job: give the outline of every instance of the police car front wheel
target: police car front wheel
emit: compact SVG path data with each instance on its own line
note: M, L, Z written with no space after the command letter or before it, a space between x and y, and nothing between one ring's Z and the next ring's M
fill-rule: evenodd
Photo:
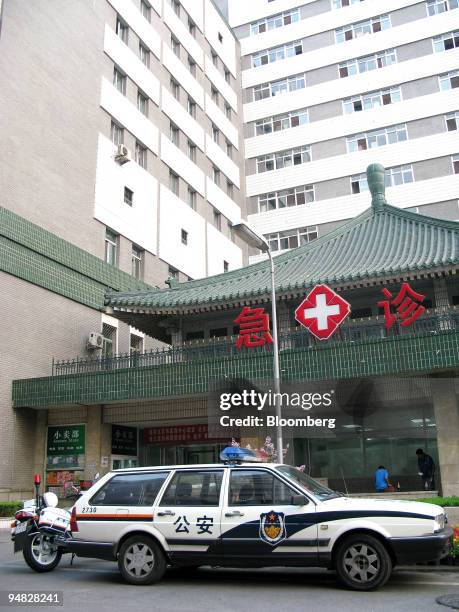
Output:
M340 543L336 555L336 571L341 582L346 586L359 591L374 590L383 586L390 577L392 570L392 560L386 548L382 542L373 536L365 534L355 534L347 537Z
M166 570L166 562L164 554L159 545L152 539L147 536L137 535L129 538L123 543L120 549L118 557L118 567L124 579L130 584L141 585L151 584L159 581L163 576Z

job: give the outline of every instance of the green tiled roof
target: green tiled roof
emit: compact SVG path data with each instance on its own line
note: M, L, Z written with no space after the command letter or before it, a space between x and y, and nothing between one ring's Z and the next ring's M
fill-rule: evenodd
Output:
M377 163L367 169L370 189L372 193L372 206L360 215L328 234L306 245L277 256L275 260L276 288L279 294L309 287L321 283L337 286L373 278L387 278L408 273L448 268L459 264L459 223L437 219L403 210L386 204L384 193L385 169ZM105 304L116 309L156 312L176 312L208 305L246 300L270 294L270 273L268 260L256 264L227 273L185 283L170 289L136 292L108 293Z
M93 308L102 310L106 290L128 291L135 290L152 290L152 287L113 266L109 265L99 258L62 239L7 209L0 207L0 270Z

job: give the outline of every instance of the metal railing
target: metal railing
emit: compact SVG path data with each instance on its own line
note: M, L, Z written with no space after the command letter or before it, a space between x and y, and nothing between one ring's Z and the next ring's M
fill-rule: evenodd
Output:
M73 359L53 360L52 367L52 376L104 371L175 364L189 362L229 358L241 355L247 355L247 351L236 347L236 336L199 341L187 342L180 346L171 346L143 352L132 352L113 356L77 357ZM322 348L362 342L371 340L383 342L388 339L402 338L407 336L435 334L459 330L459 311L455 309L446 311L431 310L424 314L409 327L403 328L397 321L390 330L386 330L382 316L356 320L346 320L332 337L325 344L318 341L305 328L295 328L279 333L279 351L306 348ZM249 350L251 355L272 352L272 345L267 345Z

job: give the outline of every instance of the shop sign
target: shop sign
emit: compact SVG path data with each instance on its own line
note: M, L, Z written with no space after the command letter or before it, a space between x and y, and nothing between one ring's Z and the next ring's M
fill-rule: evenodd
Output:
M314 287L311 291L295 311L295 317L298 322L305 327L316 337L321 340L328 339L336 330L349 314L351 309L350 304L334 291L325 285L321 284Z
M137 428L117 425L112 425L112 431L111 454L137 456Z
M55 426L48 427L47 440L47 469L83 469L85 461L85 424L79 425Z
M210 439L208 424L199 424L195 425L184 425L146 428L143 431L144 444L175 443L183 443L197 441L201 442Z
M252 308L248 306L244 307L238 316L234 321L240 328L238 337L236 343L236 348L241 349L242 347L251 348L263 346L266 344L272 344L273 340L270 331L269 315L265 313L263 307Z
M422 304L426 296L415 291L411 287L408 282L404 282L401 286L399 293L395 297L387 288L383 288L382 292L387 299L378 302L378 306L383 308L386 329L390 329L398 319L402 327L408 327L422 315L426 309Z

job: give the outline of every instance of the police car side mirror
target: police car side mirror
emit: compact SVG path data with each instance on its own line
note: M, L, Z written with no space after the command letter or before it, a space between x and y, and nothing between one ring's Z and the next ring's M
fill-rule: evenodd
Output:
M297 506L303 506L309 503L309 501L307 497L303 495L297 494L299 495L293 495L291 499L291 504Z

